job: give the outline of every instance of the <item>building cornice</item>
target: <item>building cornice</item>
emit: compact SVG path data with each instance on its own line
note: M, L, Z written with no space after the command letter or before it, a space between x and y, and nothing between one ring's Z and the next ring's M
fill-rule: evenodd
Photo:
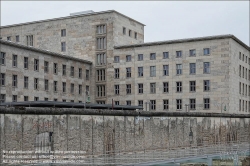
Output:
M106 10L108 11L95 12L91 13L81 14L69 16L56 18L43 20L29 22L16 24L8 25L4 26L0 26L0 29L4 28L8 28L12 27L25 25L39 23L53 21L61 20L66 19L74 18L79 17L83 17L87 16L96 15L110 13L116 13L136 22L144 26L145 26L144 24L140 23L140 22L133 19L116 11L114 10Z
M78 58L73 57L68 55L58 53L47 50L42 49L33 47L32 46L28 46L16 43L9 41L4 40L0 40L0 44L2 44L15 47L24 49L37 52L49 55L57 56L58 57L72 60L81 62L89 64L93 64L91 63L93 62L85 60Z
M233 35L229 34L227 35L209 36L205 37L191 38L182 39L172 40L165 41L151 42L137 44L127 45L114 46L115 49L131 48L138 47L153 46L157 45L172 44L180 43L193 42L201 41L210 40L224 39L231 38L237 42L245 48L250 51L250 47L248 46L243 42Z

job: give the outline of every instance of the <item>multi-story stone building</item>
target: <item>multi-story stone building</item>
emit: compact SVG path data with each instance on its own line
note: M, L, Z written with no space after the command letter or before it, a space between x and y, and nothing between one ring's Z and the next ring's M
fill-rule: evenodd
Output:
M144 25L139 22L112 10L103 12L94 12L53 19L6 26L1 27L1 38L4 40L10 40L32 48L38 48L41 50L48 50L71 57L79 58L85 60L85 66L90 70L90 98L92 103L111 103L113 98L114 104L125 105L143 105L145 110L152 110L164 111L168 110L175 111L183 110L209 112L219 112L224 110L231 113L245 113L250 112L250 62L249 47L234 36L232 35L226 35L176 40L148 43L144 43ZM88 83L83 80L84 87ZM87 61L93 62L87 66Z

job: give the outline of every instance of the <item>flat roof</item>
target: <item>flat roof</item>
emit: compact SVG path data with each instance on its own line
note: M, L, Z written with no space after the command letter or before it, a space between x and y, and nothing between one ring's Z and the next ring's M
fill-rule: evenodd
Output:
M32 46L28 46L20 44L10 41L8 41L0 39L0 44L3 44L15 47L24 49L37 52L46 54L56 56L62 58L68 59L81 62L91 64L93 63L90 61L85 60L78 58L73 57L71 56L58 53L47 50L42 49L33 47Z
M157 45L172 44L179 43L192 42L208 40L222 39L231 38L233 39L244 47L248 50L250 51L250 47L243 42L239 39L233 35L229 34L225 35L209 36L203 37L191 38L181 39L171 40L163 41L151 42L136 44L126 45L122 45L114 46L115 49L131 48L136 47L153 46Z
M66 19L80 17L95 15L102 14L111 13L113 12L123 16L140 24L144 26L146 26L140 22L129 17L118 12L114 10L106 10L108 11L95 12L83 14L69 16L56 18L50 19L41 20L37 21L33 21L24 23L15 24L3 26L0 26L0 28L7 28L17 26L26 25L30 24L39 23L53 21Z

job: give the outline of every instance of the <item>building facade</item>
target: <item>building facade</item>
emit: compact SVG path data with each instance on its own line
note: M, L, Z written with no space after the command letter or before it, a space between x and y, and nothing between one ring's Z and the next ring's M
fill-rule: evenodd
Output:
M232 113L246 113L250 112L250 62L249 47L234 36L232 35L226 35L176 40L148 43L144 43L144 24L113 10L108 11L88 13L53 19L6 26L1 27L1 36L2 40L9 40L29 47L52 51L58 53L92 62L90 66L89 83L90 99L92 103L110 104L113 100L116 105L143 105L144 109L152 111L156 110L161 111L186 111L219 112L224 111ZM83 81L83 90L85 90L87 82Z
M60 54L22 45L16 43L0 40L1 54L1 58L0 62L1 68L0 74L1 94L0 98L1 102L30 101L37 101L41 100L50 101L77 102L86 102L88 95L84 92L89 91L91 83L90 76L92 62L76 58L67 56Z

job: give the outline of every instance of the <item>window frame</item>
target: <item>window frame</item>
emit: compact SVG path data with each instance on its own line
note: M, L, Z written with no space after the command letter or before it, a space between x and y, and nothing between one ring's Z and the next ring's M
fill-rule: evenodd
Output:
M156 53L150 53L150 60L156 60Z

